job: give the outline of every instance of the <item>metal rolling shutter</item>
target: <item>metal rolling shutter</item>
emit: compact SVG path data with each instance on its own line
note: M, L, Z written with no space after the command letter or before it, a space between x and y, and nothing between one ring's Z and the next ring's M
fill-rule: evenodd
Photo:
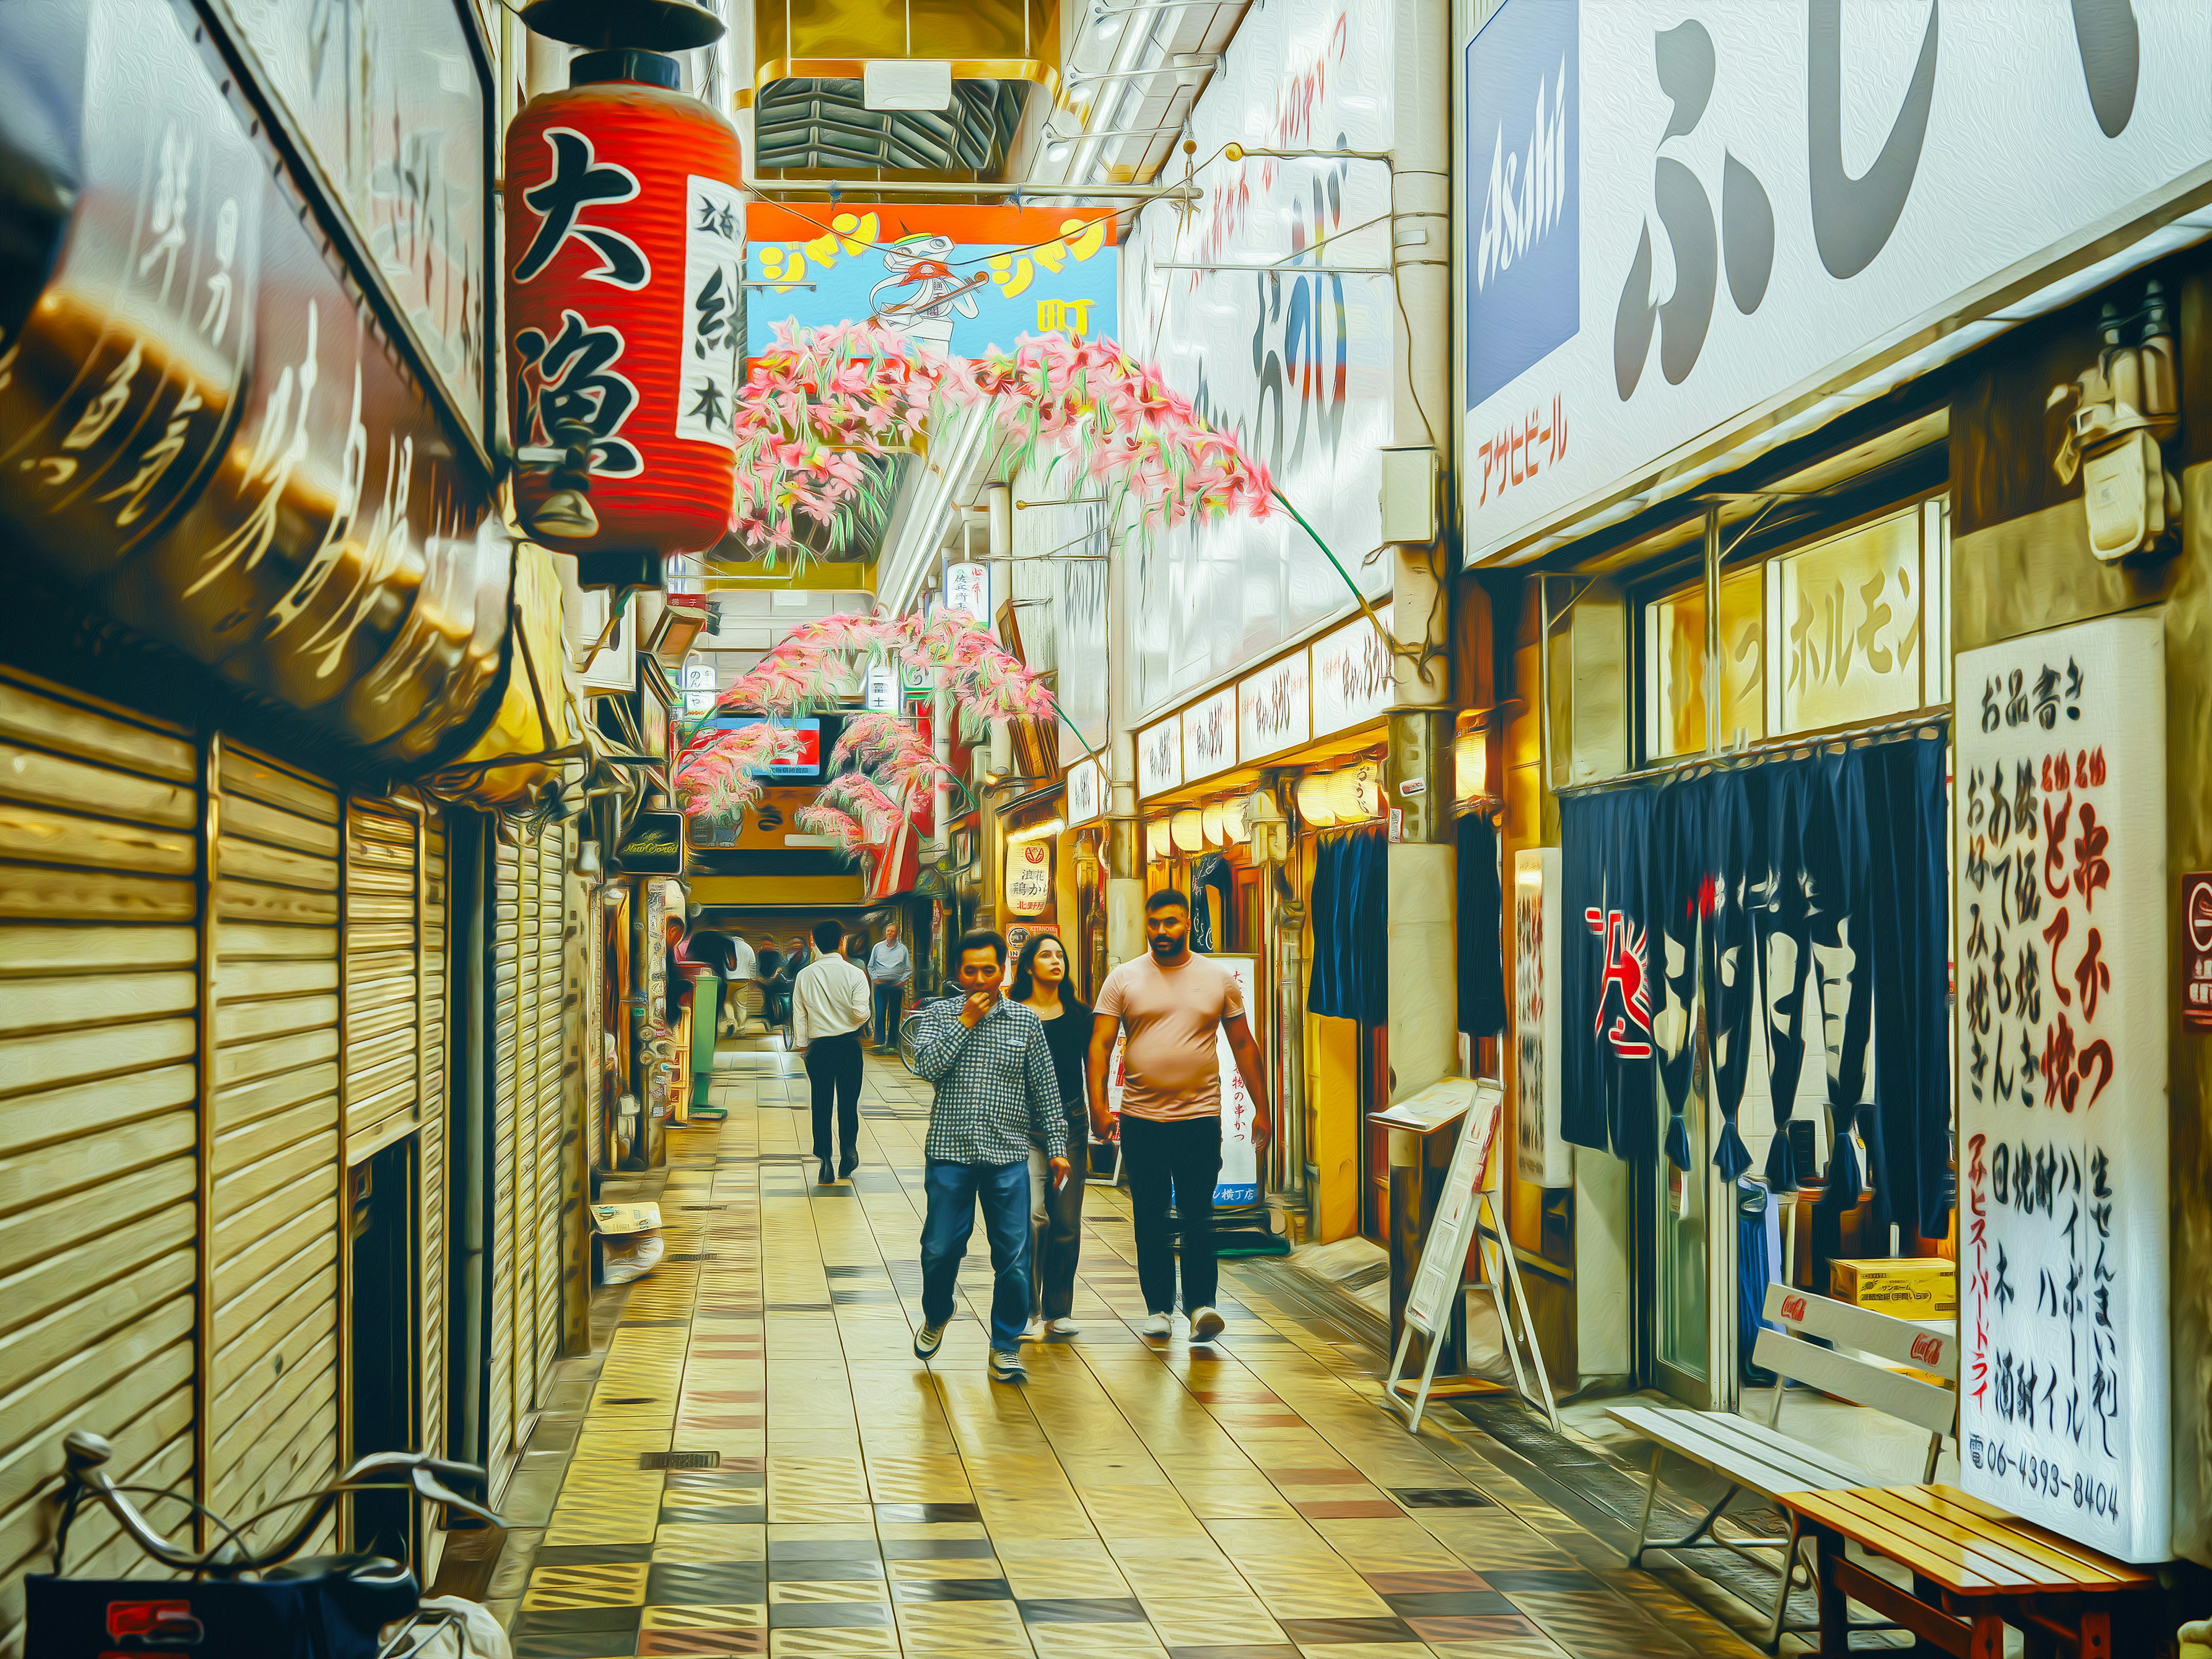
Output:
M494 1012L493 1095L489 1121L493 1181L487 1254L489 1259L490 1338L485 1386L485 1455L496 1492L516 1449L513 1358L516 1327L513 1241L516 1211L516 1075L519 1000L518 969L521 902L520 850L504 828L494 837L492 939Z
M61 1469L60 1437L81 1426L112 1441L117 1478L165 1486L193 1475L198 1013L200 759L187 733L11 676L0 678L0 1142L9 1155L0 1165L0 1644L20 1638L21 1571L43 1561L51 1516L33 1496ZM119 1544L102 1514L81 1522L70 1565L78 1572L141 1572L144 1558ZM156 1521L174 1522L176 1506L161 1505Z
M447 1426L447 1142L449 1131L447 1078L449 1035L447 972L447 884L446 826L441 814L431 810L422 825L420 1012L420 1271L422 1332L422 1446L434 1452L444 1450Z
M520 899L516 972L518 989L517 1045L513 1112L515 1173L512 1225L501 1243L512 1264L514 1291L513 1392L518 1443L525 1437L524 1419L536 1403L538 1376L536 1214L538 1184L538 1033L541 975L539 956L541 848L534 833L521 839L518 848Z
M538 1029L537 1058L538 1139L537 1154L538 1188L535 1221L538 1375L544 1379L561 1346L562 1283L561 1228L566 1003L563 968L565 874L570 829L564 825L548 829L540 837Z
M222 739L215 808L214 1005L208 1418L210 1501L218 1513L239 1517L334 1472L340 1443L340 1272L342 1144L339 1009L341 821L339 797L326 785Z
M403 806L356 798L348 802L345 819L344 954L344 1046L347 1163L356 1163L411 1131L418 1121L422 1054L418 846L419 818Z

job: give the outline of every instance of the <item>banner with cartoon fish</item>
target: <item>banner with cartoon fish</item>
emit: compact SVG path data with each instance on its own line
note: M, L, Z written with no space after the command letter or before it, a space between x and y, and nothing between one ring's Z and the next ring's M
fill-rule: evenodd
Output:
M1087 337L1115 334L1116 228L1112 210L1018 207L754 203L747 211L747 356L757 356L772 346L781 325L803 328L871 319L900 329L941 354L971 358L993 347L1012 349L1021 336L1054 331Z

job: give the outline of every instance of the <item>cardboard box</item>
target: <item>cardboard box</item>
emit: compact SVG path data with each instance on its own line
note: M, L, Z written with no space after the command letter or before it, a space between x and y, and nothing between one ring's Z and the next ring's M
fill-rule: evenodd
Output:
M1832 1260L1830 1294L1838 1300L1896 1317L1919 1320L1954 1317L1957 1310L1956 1264L1942 1257L1884 1259Z

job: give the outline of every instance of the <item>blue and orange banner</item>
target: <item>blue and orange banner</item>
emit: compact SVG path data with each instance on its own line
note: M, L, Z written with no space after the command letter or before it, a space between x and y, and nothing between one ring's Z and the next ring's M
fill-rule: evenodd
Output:
M1116 226L1112 210L1054 208L754 203L747 220L747 356L757 356L772 345L780 323L804 328L873 319L903 331L944 355L973 357L993 347L1012 349L1021 336L1056 331L1075 337L1111 336L1115 332Z

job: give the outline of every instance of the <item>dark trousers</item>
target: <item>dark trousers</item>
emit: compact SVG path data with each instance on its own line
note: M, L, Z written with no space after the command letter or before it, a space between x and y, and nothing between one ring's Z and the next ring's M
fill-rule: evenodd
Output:
M1042 1199L1033 1194L1031 1222L1030 1305L1032 1316L1049 1321L1070 1316L1079 1255L1082 1206L1088 1155L1088 1112L1069 1115L1066 1122L1072 1173L1063 1187L1054 1188L1048 1167L1042 1182Z
M831 1117L834 1097L845 1161L856 1161L860 1121L858 1103L862 1081L863 1060L858 1031L813 1037L805 1052L805 1065L811 1086L814 1156L826 1161L832 1157Z
M993 1350L1017 1352L1024 1327L1029 1299L1025 1261L1029 1241L1029 1174L1026 1162L1002 1166L931 1160L926 1162L925 1188L927 1207L921 1245L923 1316L926 1325L940 1328L953 1316L956 1283L981 1200L995 1278L990 1322Z
M875 1042L878 1048L889 1049L897 1043L905 986L899 984L877 984L872 987L875 1013Z
M1167 1217L1171 1198L1180 1224L1182 1304L1187 1313L1214 1304L1218 1281L1212 1205L1220 1168L1221 1121L1217 1115L1174 1121L1149 1120L1124 1113L1121 1119L1121 1140L1128 1180L1140 1286L1149 1313L1171 1313L1176 1307L1176 1262Z

